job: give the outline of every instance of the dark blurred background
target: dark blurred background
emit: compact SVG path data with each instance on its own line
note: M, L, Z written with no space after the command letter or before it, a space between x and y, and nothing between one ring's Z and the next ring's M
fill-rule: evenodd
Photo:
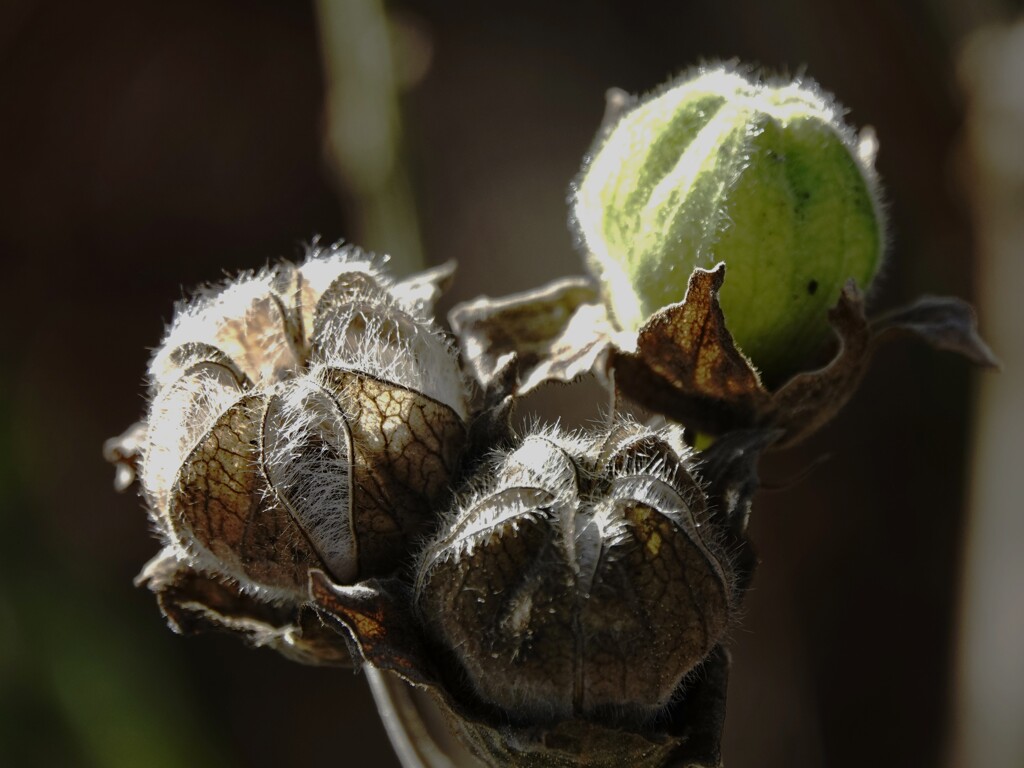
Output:
M567 225L566 191L596 131L609 85L643 92L700 60L739 57L774 72L805 72L840 97L853 124L875 126L891 224L891 247L873 307L887 308L927 292L975 298L978 252L965 109L971 102L957 79L956 58L969 31L1017 11L1014 3L925 0L653 2L602 0L386 3L386 26L377 3L192 0L170 2L6 0L0 4L0 239L6 299L0 304L0 760L3 766L209 766L396 765L363 679L347 671L308 669L219 636L184 640L168 632L149 593L133 588L132 578L157 548L135 494L115 495L100 445L142 415L143 370L177 299L203 280L297 255L314 234L393 252L400 269L456 258L460 273L445 305L484 293L500 295L582 270ZM731 643L734 657L724 758L729 766L941 766L982 764L961 755L956 654L969 510L974 374L963 362L910 343L882 350L857 397L836 421L807 444L764 462L764 480L782 486L823 453L832 458L794 486L760 496L751 527L762 563ZM584 385L581 391L557 390L530 402L543 415L581 424L598 414L598 392ZM1004 611L1024 613L1019 591Z

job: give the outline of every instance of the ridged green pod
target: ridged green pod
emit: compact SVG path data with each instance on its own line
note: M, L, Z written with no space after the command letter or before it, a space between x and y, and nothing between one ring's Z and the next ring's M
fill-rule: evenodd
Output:
M842 107L810 82L762 83L725 67L700 71L639 102L602 133L575 186L574 219L592 267L601 279L610 308L620 327L634 331L657 309L683 299L691 269L726 262L729 273L720 297L727 324L738 345L771 382L798 370L827 337L827 309L834 305L846 280L852 278L865 289L879 269L884 245L884 224L873 166L873 141L862 141L842 120Z

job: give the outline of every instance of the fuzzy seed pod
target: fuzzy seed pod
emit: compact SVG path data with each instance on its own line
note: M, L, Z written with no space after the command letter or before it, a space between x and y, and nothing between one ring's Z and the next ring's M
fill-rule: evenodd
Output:
M285 263L204 291L178 311L150 365L151 398L141 450L140 482L156 529L184 563L238 583L243 590L273 601L304 601L309 568L324 569L341 584L393 570L433 522L432 509L445 495L465 437L465 387L452 348L428 315L430 308L419 282L393 283L377 263L352 247L315 250L301 266Z
M737 344L769 380L780 381L801 368L829 335L826 311L836 304L846 280L853 279L865 290L880 266L884 242L884 220L873 163L876 144L872 133L860 138L844 123L842 106L810 81L763 82L725 66L698 70L631 104L611 126L603 129L575 187L573 219L619 327L634 332L655 310L683 300L691 271L725 261L730 275L719 297L729 328Z
M466 499L421 557L415 589L416 605L429 630L460 661L479 696L514 718L537 720L609 716L644 719L657 713L672 699L685 675L710 653L725 633L731 612L732 572L709 523L703 492L685 467L684 456L664 435L633 424L620 424L609 433L592 438L549 430L529 434L513 451L498 456L481 472L486 481Z

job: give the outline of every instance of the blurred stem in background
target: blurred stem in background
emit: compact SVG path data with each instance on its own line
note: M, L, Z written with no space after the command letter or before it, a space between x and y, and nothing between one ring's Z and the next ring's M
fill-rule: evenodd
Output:
M338 187L352 199L357 231L350 239L371 251L390 253L395 274L406 274L425 267L414 200L408 175L402 161L402 136L398 89L412 84L425 73L429 60L429 45L423 36L389 17L381 0L316 1L316 7L325 81L326 147ZM392 746L404 768L450 768L479 764L451 735L438 710L424 693L412 689L392 675L367 669L367 677Z
M420 45L416 56L415 36L405 34L406 46L396 45L395 27L389 22L382 0L317 0L316 6L326 89L325 104L327 149L339 187L354 204L356 230L348 238L366 249L391 255L395 274L407 274L424 266L415 206L408 175L402 161L402 138L398 91L399 86L417 78L425 70L426 46Z
M53 470L66 482L67 468L52 464L50 441L75 439L82 431L46 432L35 415L57 413L62 406L32 400L36 385L15 386L24 374L27 344L36 337L31 331L4 346L4 373L16 372L12 384L0 375L0 587L0 765L22 768L132 768L229 767L237 764L222 724L206 709L175 645L180 641L161 627L155 640L148 631L160 622L151 609L142 615L114 589L130 589L125 576L111 563L96 564L63 552L54 542L53 520L43 488L53 485ZM402 162L397 88L423 70L427 48L405 45L414 55L396 64L394 43L380 1L319 2L326 83L327 139L340 188L354 204L357 226L348 236L362 246L393 254L396 271L409 272L421 265L419 235L408 181ZM98 437L73 449L93 458L109 489L109 468L101 463ZM150 17L128 15L127 28L145 30ZM156 53L177 45L173 27ZM205 17L185 10L183 17L206 23ZM99 4L97 18L117 7ZM44 20L45 4L30 4ZM82 515L93 509L92 500L82 502ZM409 30L399 28L409 43L417 42ZM13 35L0 35L8 46ZM97 535L110 528L98 525Z
M972 474L961 601L956 714L956 742L951 766L984 766L999 768L1024 765L1024 736L1020 719L1024 709L1024 616L1020 595L1024 594L1024 518L1020 479L1024 408L1024 306L1020 294L1024 287L1024 98L1024 18L1011 25L990 26L975 32L968 40L960 60L960 77L967 99L966 146L969 164L971 201L976 227L978 278L978 305L985 334L1005 364L1000 376L978 376Z

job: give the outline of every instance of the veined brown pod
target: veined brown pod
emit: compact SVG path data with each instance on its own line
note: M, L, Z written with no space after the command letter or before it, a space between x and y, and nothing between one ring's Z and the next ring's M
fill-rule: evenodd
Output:
M452 348L429 314L436 287L429 276L398 283L388 278L378 263L354 248L337 246L312 252L301 266L285 263L204 291L178 311L150 365L151 400L141 444L140 481L153 520L168 549L190 566L237 583L243 591L271 601L304 602L310 568L323 569L341 584L393 571L434 523L433 510L446 494L465 438L465 385Z
M547 722L576 717L645 720L661 711L679 691L685 675L709 655L725 634L733 608L732 570L711 525L702 490L686 468L686 452L663 434L632 424L622 424L595 438L544 430L527 436L514 450L497 456L481 475L487 480L466 499L421 557L415 588L416 607L431 634L455 655L482 701L501 708L512 721Z

